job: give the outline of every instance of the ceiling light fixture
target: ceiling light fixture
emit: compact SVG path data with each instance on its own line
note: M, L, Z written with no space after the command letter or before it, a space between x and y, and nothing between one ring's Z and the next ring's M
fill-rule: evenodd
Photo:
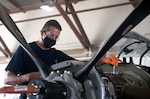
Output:
M47 5L43 5L41 6L40 7L40 8L46 11L53 11L54 9Z

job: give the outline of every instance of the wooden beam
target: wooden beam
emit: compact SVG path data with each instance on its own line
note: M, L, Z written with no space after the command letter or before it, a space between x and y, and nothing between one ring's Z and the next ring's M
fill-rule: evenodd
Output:
M86 39L83 39L82 35L81 35L71 20L67 14L63 9L59 3L58 0L55 0L53 3L57 9L61 14L68 24L75 34L82 45L85 49L89 50L89 46L90 47L85 40Z
M10 57L9 56L4 49L0 46L0 50L6 57Z
M83 37L82 39L86 39L85 40L89 47L91 47L91 46L90 42L88 38L82 25L74 9L72 5L72 3L70 3L69 6L68 6L75 21L75 23L76 23L78 28L80 32Z
M128 0L132 3L132 7L133 5L134 9L141 0ZM131 2L135 2L136 3L133 3Z
M4 48L5 48L5 53L6 51L11 58L12 54L5 43L1 36L0 37L0 41ZM3 49L2 48L2 50L3 50Z

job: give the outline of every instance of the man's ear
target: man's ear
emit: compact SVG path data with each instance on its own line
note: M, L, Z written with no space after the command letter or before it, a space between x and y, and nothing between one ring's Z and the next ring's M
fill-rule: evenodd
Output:
M44 31L41 30L40 33L42 37L44 32Z

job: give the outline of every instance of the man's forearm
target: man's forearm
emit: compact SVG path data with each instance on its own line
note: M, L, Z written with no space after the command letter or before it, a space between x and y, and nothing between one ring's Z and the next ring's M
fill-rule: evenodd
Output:
M17 76L12 73L10 73L6 76L8 77L5 77L5 81L4 79L5 84L14 85L21 84L22 83L31 81L33 79L38 78L42 78L40 72L34 72L26 74L19 76Z
M16 85L27 81L26 80L24 77L20 76L8 76L10 77L6 77L4 80L4 83L10 85Z

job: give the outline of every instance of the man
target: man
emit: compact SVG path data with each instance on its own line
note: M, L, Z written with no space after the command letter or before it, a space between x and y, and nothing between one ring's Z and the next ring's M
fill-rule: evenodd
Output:
M50 66L53 64L67 60L73 60L75 59L54 48L52 48L56 43L56 41L59 36L62 29L59 23L55 20L51 20L47 22L46 22L41 31L41 37L39 40L29 43L29 44L33 51L37 56L40 60L48 66ZM4 82L7 84L12 85L24 84L26 85L33 79L38 78L42 78L40 73L38 69L30 57L26 52L21 46L19 46L12 58L5 70L6 70ZM104 63L112 64L115 65L117 60L116 58L108 57L109 58L105 58L99 61L97 65ZM21 99L26 99L26 95L24 94L20 94L22 95L18 98ZM113 61L114 60L116 61Z
M29 44L33 51L38 57L41 60L48 66L50 66L53 64L67 60L71 60L75 59L54 48L52 48L56 43L56 41L59 36L62 29L59 23L55 20L48 20L50 21L46 22L41 31L41 37L39 40L29 43ZM12 58L5 70L6 70L5 78L4 80L5 84L14 85L23 84L27 84L33 79L38 78L42 78L40 73L38 69L30 57L26 52L21 46L19 46ZM26 99L26 95L21 95L19 99Z

